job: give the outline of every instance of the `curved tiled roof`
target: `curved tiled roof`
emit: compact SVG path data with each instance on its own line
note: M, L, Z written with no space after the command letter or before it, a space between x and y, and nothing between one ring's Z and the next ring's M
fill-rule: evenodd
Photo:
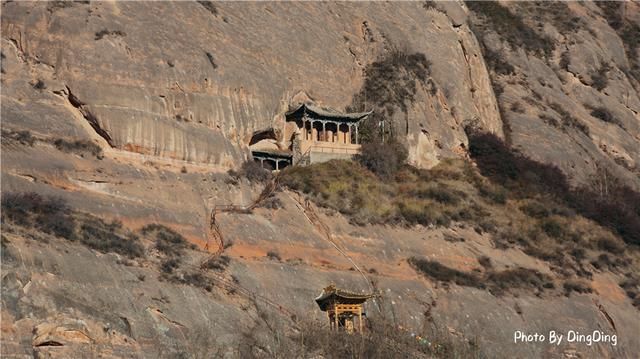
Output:
M367 112L347 113L342 113L334 109L317 106L310 104L304 104L304 103L289 111L285 113L286 116L289 116L298 112L310 112L315 114L320 117L324 117L340 119L359 120L364 118L373 112L372 110Z
M342 302L351 303L363 303L368 299L372 298L376 296L375 294L363 294L355 293L344 290L338 289L335 285L331 285L323 289L322 293L315 299L321 310L325 311L330 301Z

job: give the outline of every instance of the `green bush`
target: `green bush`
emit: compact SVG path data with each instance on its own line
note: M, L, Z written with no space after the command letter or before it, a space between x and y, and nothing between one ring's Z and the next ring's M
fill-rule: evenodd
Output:
M409 153L403 145L395 141L383 143L376 141L374 142L366 143L362 145L360 154L355 156L356 160L363 166L382 178L388 179L395 175L404 165Z

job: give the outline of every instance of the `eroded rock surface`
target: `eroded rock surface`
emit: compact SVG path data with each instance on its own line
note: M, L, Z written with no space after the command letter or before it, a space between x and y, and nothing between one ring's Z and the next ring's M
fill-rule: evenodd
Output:
M215 3L212 9L195 2L152 3L124 2L57 3L3 2L2 7L2 131L28 130L36 139L32 146L2 138L2 192L29 191L65 197L73 208L109 219L118 219L131 229L155 222L170 225L202 249L205 245L209 211L215 204L248 204L260 189L232 181L223 172L243 161L251 133L275 125L292 97L301 91L328 107L345 108L363 85L363 68L393 48L423 53L429 59L434 87L418 86L415 102L408 111L410 162L428 168L446 157L466 156L468 142L463 126L473 123L510 140L514 146L535 159L558 165L578 182L587 182L598 166L605 166L629 184L637 186L640 155L638 82L625 73L630 58L618 34L607 24L600 9L589 3L572 3L567 6L583 23L575 32L562 33L549 21L542 29L558 43L547 59L508 47L497 34L472 32L469 21L475 17L462 3L439 3L434 7L420 3ZM219 288L212 291L161 280L159 270L143 260L129 265L116 255L103 254L55 238L46 243L9 233L2 261L2 354L20 357L156 357L237 355L243 334L255 325L258 312L250 297ZM422 254L459 269L473 270L481 253L492 257L499 268L521 265L550 272L547 264L515 250L497 251L487 238L467 228L453 228L465 243L446 242L442 229L355 226L339 215L322 215L353 260L376 271L368 274L386 294L382 312L371 306L370 313L418 326L430 302L435 318L466 337L483 333L478 339L492 349L490 356L522 357L581 353L586 356L631 357L640 350L638 313L618 285L619 277L607 272L594 276L595 294L541 297L530 294L499 299L482 290L453 286L449 290L418 276L405 259ZM359 291L371 290L367 283L303 215L289 192L280 194L284 208L273 211L263 209L252 215L222 215L220 224L233 245L226 250L232 261L228 270L246 290L283 304L297 315L324 318L311 300L330 282ZM513 330L546 331L595 328L619 334L619 346L511 346ZM56 149L55 139L89 140L103 148L104 158ZM485 63L481 43L515 68L512 74L498 74ZM601 91L593 87L593 75L607 62L607 84ZM560 108L588 127L588 133L563 124ZM606 122L593 116L591 107L603 107L617 120ZM194 250L189 261L195 265L207 255ZM638 23L637 6L630 2L629 19ZM278 309L259 302L275 318L283 317ZM280 253L280 262L265 257L270 250ZM532 14L524 14L525 22L536 27ZM570 54L566 66L559 66L564 52ZM505 91L493 94L496 82Z

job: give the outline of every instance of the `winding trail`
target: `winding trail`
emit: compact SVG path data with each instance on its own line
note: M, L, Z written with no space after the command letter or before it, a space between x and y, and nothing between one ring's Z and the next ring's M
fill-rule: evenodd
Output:
M279 189L279 174L271 179L265 186L258 197L246 206L232 204L226 205L215 205L210 213L209 228L207 235L207 242L205 246L205 250L210 251L210 247L212 240L216 246L216 250L202 262L199 269L206 270L207 264L218 257L223 254L225 243L224 237L216 218L217 213L228 213L251 214L256 207L269 198ZM295 191L298 198L295 198L288 193L289 197L294 200L305 216L320 232L327 241L342 255L347 259L360 274L366 283L372 294L378 292L374 287L371 281L347 252L337 244L330 229L321 219L307 198L303 200L303 195ZM295 314L290 310L264 296L259 295L221 276L209 273L212 279L227 288L232 289L254 300L258 299L286 314L291 318L295 318ZM380 306L376 305L378 311L382 312Z

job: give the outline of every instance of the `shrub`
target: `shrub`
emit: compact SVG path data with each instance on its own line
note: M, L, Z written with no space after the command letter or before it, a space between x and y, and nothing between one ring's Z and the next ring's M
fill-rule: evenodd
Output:
M121 223L117 222L107 223L101 219L97 218L90 218L81 225L80 236L80 240L84 245L102 252L113 252L133 258L144 256L144 248L139 242L139 238L132 234L124 236L117 233L121 228Z
M590 284L585 281L581 280L569 280L564 282L563 287L565 291L565 295L568 296L573 292L582 293L589 293L593 292L592 288L591 288Z
M265 256L271 260L281 261L281 258L278 252L274 251L268 251Z
M596 107L591 110L590 114L594 117L599 119L604 122L615 124L624 129L622 122L612 115L606 108L602 107Z
M557 221L553 219L549 218L545 218L541 220L540 225L541 229L549 236L553 238L562 238L565 234L563 226Z
M564 129L569 128L573 128L577 129L582 132L589 137L590 131L588 126L581 122L581 121L574 117L568 112L560 105L556 103L552 103L548 105L554 110L554 111L560 115L562 123L562 128Z
M104 29L97 32L95 34L95 41L100 40L106 36L112 35L122 37L126 36L126 33L120 30L110 30Z
M218 65L215 62L213 55L209 52L205 52L207 58L209 62L214 70L217 69Z
M482 351L478 342L451 333L449 329L435 323L427 310L423 323L418 323L416 333L398 329L399 324L383 318L367 318L365 322L366 328L363 333L356 335L345 335L344 331L330 329L325 325L308 320L297 320L299 330L292 331L292 336L282 335L289 331L281 330L266 312L259 312L258 316L263 319L264 327L256 328L245 334L240 347L240 357L246 358L267 357L278 357L359 358L381 359L386 358L483 358L488 357Z
M619 242L618 240L610 237L602 237L597 242L597 248L601 250L609 252L613 254L618 255L625 253L625 247L624 243Z
M495 271L489 272L486 279L489 284L489 291L495 295L501 295L511 289L535 289L539 291L544 291L544 289L550 289L555 287L550 277L536 270L520 267L513 269L509 269L497 272Z
M395 175L404 164L408 155L406 148L401 144L395 141L384 143L376 141L377 142L366 143L362 145L360 154L356 155L356 160L365 167L380 177L388 179Z
M631 65L631 71L627 74L636 78L636 80L640 80L640 61L636 55L638 47L640 46L640 26L637 24L624 18L624 13L621 9L622 3L605 1L595 1L596 5L601 8L608 23L616 32L624 44L627 56Z
M601 270L615 270L621 268L628 267L630 263L630 260L621 256L610 256L609 254L603 253L598 256L597 259L593 260L590 262L596 269Z
M631 300L633 305L640 310L640 279L634 275L628 274L626 279L620 282L620 286Z
M490 269L494 268L493 267L491 259L487 256L482 256L478 258L478 262L481 266L487 270Z
M382 138L397 139L397 135L399 124L393 122L396 117L394 116L398 110L404 115L404 134L408 134L409 120L408 116L409 106L415 103L419 83L425 88L435 89L433 81L429 82L431 64L424 54L416 52L412 53L407 50L393 49L365 67L365 75L364 82L359 92L353 97L351 105L345 110L349 112L356 112L373 108L374 112L360 125L360 137L363 143L378 141ZM386 124L383 129L377 125L382 122Z
M76 221L68 213L56 212L57 213L38 214L35 220L36 227L46 233L67 239L76 239Z
M503 75L512 75L515 73L515 69L512 65L508 63L503 60L503 56L499 53L491 50L483 46L482 48L483 52L483 57L489 68L493 69L496 74Z
M169 274L173 273L175 269L179 268L180 263L179 259L172 257L164 259L161 263L161 269L164 273Z
M213 15L217 17L218 15L218 10L214 2L210 1L203 1L199 0L197 2Z
M412 257L407 260L413 268L427 277L444 282L453 282L459 285L477 288L488 288L489 292L495 295L501 295L510 290L516 289L535 290L541 292L547 289L553 289L555 285L549 276L536 270L521 267L499 271L495 271L491 269L491 260L487 257L482 257L478 260L486 270L485 275L481 276L475 273L468 273L459 271L445 266L436 261Z
M108 223L99 218L86 215L82 217L82 222L76 219L73 212L67 205L66 201L57 197L45 197L32 192L27 193L7 193L2 196L2 221L7 220L22 226L35 228L43 232L69 240L77 241L90 248L103 252L113 252L127 256L131 258L144 256L144 248L139 242L138 237L130 233L119 234L119 232L125 232L122 228L122 224L116 221ZM80 232L78 236L76 222L80 222Z
M525 113L525 110L523 106L520 102L514 102L511 107L511 111L518 113Z
M549 57L555 48L554 42L550 39L544 36L537 34L531 27L524 23L520 15L513 13L496 1L465 1L467 7L475 13L484 19L483 23L492 29L502 37L513 49L522 48L528 52Z
M264 208L271 209L276 210L274 209L279 209L284 207L282 201L278 198L274 196L273 196L266 199L262 202L260 203L259 207Z
M568 51L564 51L561 55L561 58L559 64L560 68L568 72L569 70L568 68L570 64L570 55Z
M33 88L37 89L38 90L42 90L47 88L45 82L40 79L39 79L34 83L32 84Z
M210 293L213 289L214 285L212 280L199 272L190 272L184 274L180 277L174 277L174 281L175 280L183 284L184 284L204 289Z
M75 221L71 215L71 212L64 199L57 197L44 197L34 192L20 193L12 193L10 192L2 195L2 217L3 221L8 220L22 226L34 227L46 233L67 239L75 239Z
M14 261L15 257L12 252L7 245L11 242L3 235L0 235L0 259L4 263L9 263Z
M482 174L494 181L508 188L515 194L521 196L552 195L563 201L565 205L574 209L581 215L615 231L629 244L640 244L640 194L627 186L621 185L612 185L606 197L600 196L586 187L573 188L569 186L567 178L557 167L532 160L512 150L493 134L469 131L470 145L470 155L476 162Z
M591 75L593 83L592 86L598 90L599 91L601 91L607 87L608 83L607 73L611 70L610 65L606 63L601 65L601 66L597 71L597 72Z
M250 182L263 183L273 178L271 172L261 167L259 163L252 161L248 161L243 163L239 171L230 170L228 173L231 176L237 178L243 177L249 180Z
M436 261L432 261L427 259L423 259L415 257L412 257L408 259L409 264L422 274L435 280L445 282L454 282L459 285L480 288L484 288L484 285L479 277L475 274L462 272L445 266Z
M488 199L497 204L506 204L508 194L504 188L497 186L481 183L478 188L480 195Z
M529 216L535 218L544 218L550 215L550 211L544 205L537 201L531 201L520 207L520 210Z
M174 256L178 257L181 256L188 243L182 235L163 225L154 223L154 224L145 225L141 230L142 235L155 234L155 248L167 256Z
M63 152L80 154L80 156L84 157L84 154L88 153L94 156L99 159L102 159L103 157L102 149L96 144L90 141L86 140L80 140L68 141L64 139L56 139L53 144L59 150Z
M231 258L225 255L221 255L221 256L212 257L210 258L202 264L202 268L205 269L212 269L218 271L224 271L230 263L231 259Z
M461 202L466 197L466 193L459 191L453 190L443 185L439 185L435 186L431 186L424 189L420 189L416 191L415 195L419 198L427 198L432 199L444 204L451 204L455 205Z
M10 131L2 130L2 136L9 139L16 141L23 145L33 146L37 139L36 137L32 135L30 131L25 130L17 131Z

